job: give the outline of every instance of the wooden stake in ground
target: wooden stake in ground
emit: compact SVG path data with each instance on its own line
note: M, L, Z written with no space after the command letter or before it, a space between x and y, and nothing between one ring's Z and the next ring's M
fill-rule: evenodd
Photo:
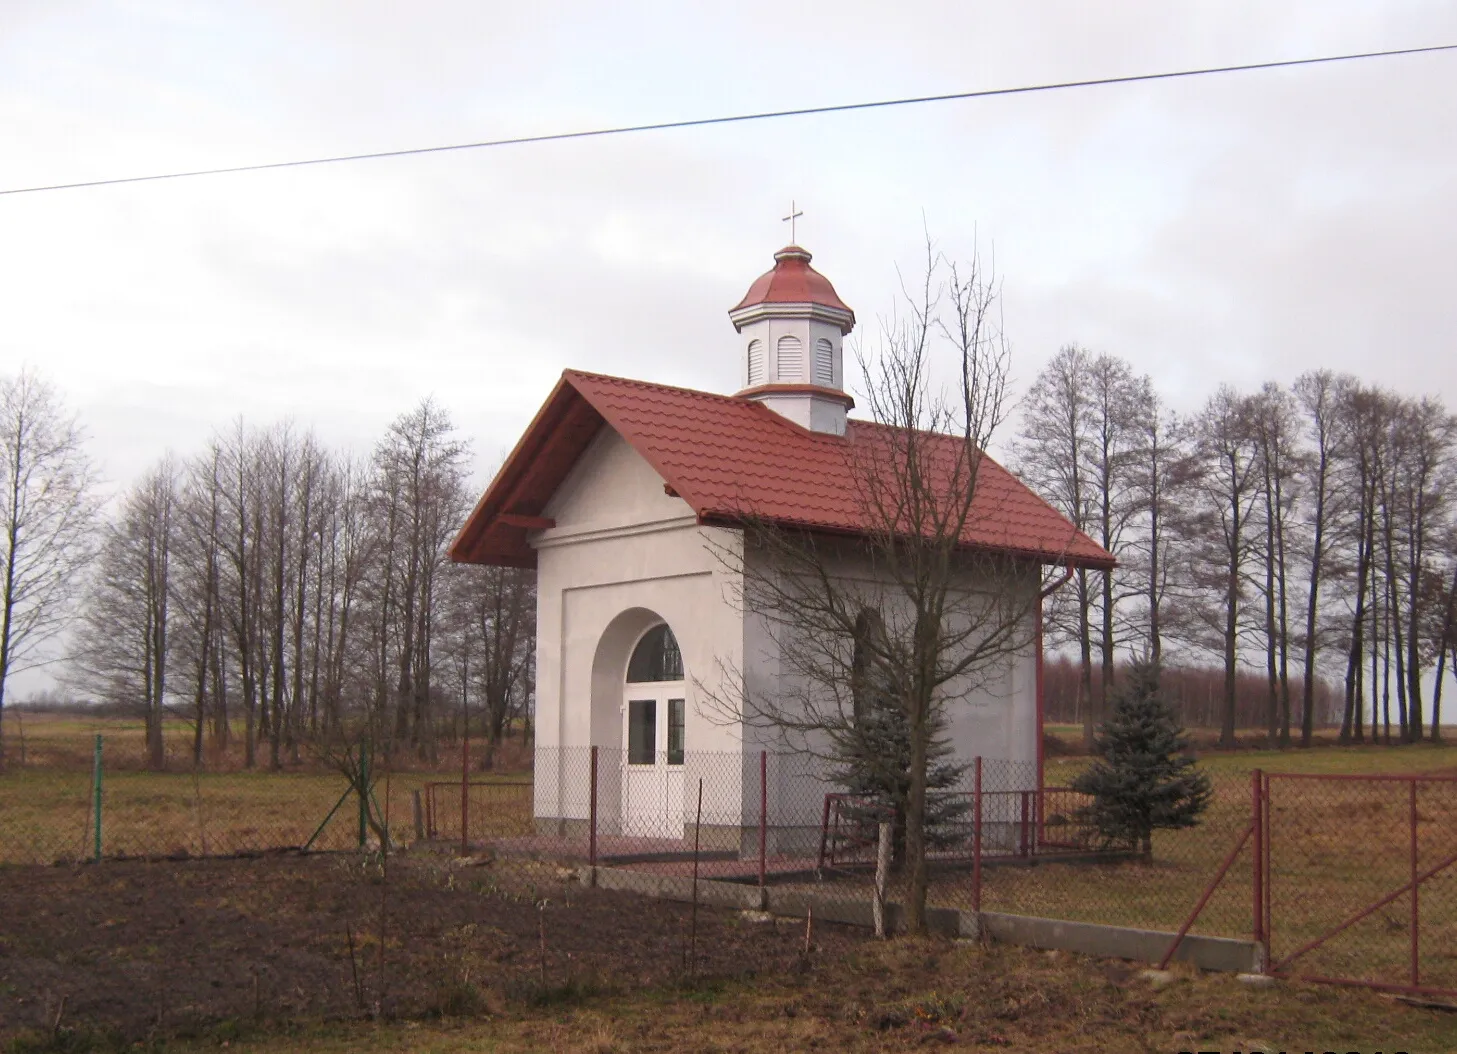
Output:
M350 957L351 971L358 1009L362 1012L365 1010L365 1005L361 982L356 957L355 944L352 933L352 927L346 922L346 935Z
M806 958L810 954L812 939L813 917L813 908L812 903L808 906L806 921L806 927L803 953Z
M67 997L62 995L53 1020L51 1031L52 1041L55 1042L59 1040L60 1028L66 1005Z
M544 924L544 912L549 900L543 899L537 902L539 925L540 973L541 992L545 996L547 989L547 951Z

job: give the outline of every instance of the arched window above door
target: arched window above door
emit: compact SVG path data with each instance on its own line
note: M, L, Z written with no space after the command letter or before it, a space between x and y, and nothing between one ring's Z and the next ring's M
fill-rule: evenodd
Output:
M679 681L684 680L684 668L677 640L666 622L649 630L639 641L630 658L626 679L628 683Z

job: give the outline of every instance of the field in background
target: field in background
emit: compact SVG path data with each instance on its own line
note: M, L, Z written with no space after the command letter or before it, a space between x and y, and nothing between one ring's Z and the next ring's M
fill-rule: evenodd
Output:
M1266 732L1262 729L1237 729L1234 752L1217 747L1220 734L1217 728L1194 727L1186 730L1193 749L1205 756L1252 750L1263 751L1268 750ZM1081 755L1085 753L1082 743L1082 726L1078 724L1049 722L1043 727L1049 756ZM1339 747L1338 741L1339 727L1316 727L1311 750L1322 750ZM1443 724L1442 737L1446 743L1457 742L1457 725ZM1276 756L1290 757L1301 748L1292 747L1287 753L1275 752ZM1381 745L1368 742L1351 749ZM1294 735L1298 740L1298 729Z
M107 770L146 770L145 728L142 719L73 711L38 712L6 707L3 716L7 760L14 766L90 770L95 735L104 735ZM457 778L461 768L460 744L457 738L440 741L433 764L408 751L399 752L393 762L395 770L438 774L444 778ZM170 718L164 724L166 770L191 772L194 742L192 723ZM204 745L202 770L210 772L246 771L240 721L226 749L209 742ZM492 768L497 772L520 772L530 769L531 751L518 735L499 744ZM282 751L282 767L288 771L320 771L325 768L303 743L294 751ZM471 742L472 770L481 770L485 741L474 735ZM258 744L255 769L267 769L269 758L267 742Z
M242 768L241 749L230 751L221 766L191 771L191 728L184 722L170 722L165 729L170 769L159 773L145 769L145 730L140 720L70 714L14 714L6 712L8 769L0 775L0 863L38 863L87 858L93 853L95 829L91 775L95 735L103 735L103 852L108 856L207 856L302 846L316 833L315 849L344 849L359 845L359 810L356 797L339 804L349 786L345 777L301 751L301 762L286 764L281 771ZM413 793L432 781L460 782L460 746L447 743L433 766L411 756L397 757L386 769L376 769L378 814L387 817L398 838L408 838L413 825ZM515 761L515 770L501 766L484 773L473 766L472 781L515 784L530 779L519 740L500 752L501 761ZM483 748L479 742L471 744L477 760ZM23 728L24 764L20 747Z

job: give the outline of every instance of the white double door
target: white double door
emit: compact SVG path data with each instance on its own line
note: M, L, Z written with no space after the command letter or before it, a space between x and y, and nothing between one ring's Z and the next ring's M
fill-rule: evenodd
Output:
M685 684L680 682L633 683L626 687L623 706L624 738L628 748L624 770L624 834L636 837L682 839L684 830Z

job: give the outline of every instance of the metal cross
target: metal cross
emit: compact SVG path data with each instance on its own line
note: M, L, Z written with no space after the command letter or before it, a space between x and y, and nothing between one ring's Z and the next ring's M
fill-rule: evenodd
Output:
M797 210L795 202L791 200L791 213L781 219L783 221L791 223L791 244L797 244L796 235L796 220L803 215L803 211Z

